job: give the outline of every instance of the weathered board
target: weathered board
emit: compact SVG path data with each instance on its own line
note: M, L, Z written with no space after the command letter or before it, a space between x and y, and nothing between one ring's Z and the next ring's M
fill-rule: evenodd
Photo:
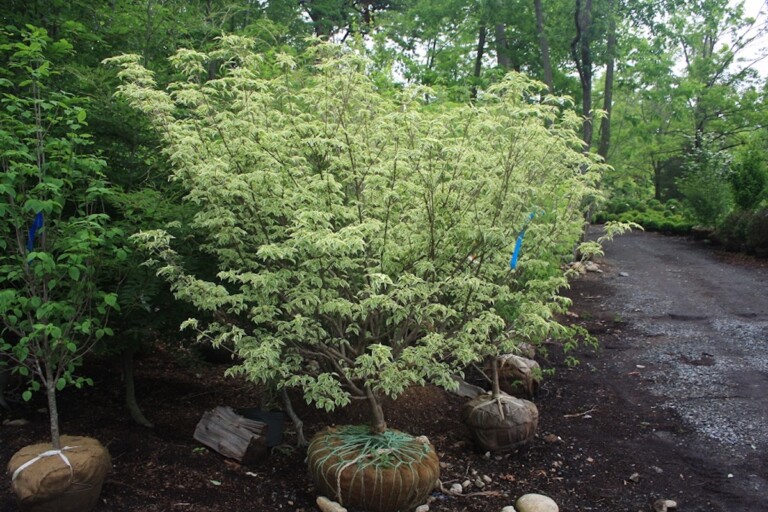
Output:
M267 429L266 423L249 419L239 415L230 407L220 406L204 413L195 430L194 439L224 456L245 464L252 464L263 458L267 452L267 445L266 441Z

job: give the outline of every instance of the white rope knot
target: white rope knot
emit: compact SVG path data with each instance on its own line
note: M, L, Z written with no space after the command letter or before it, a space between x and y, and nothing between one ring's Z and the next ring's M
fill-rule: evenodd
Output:
M48 457L59 456L69 469L70 475L70 480L73 476L73 468L70 462L63 452L67 450L72 450L79 447L77 446L66 446L58 450L52 450L46 451L31 459L15 470L12 476L12 482L15 481L19 474L24 470L38 461Z

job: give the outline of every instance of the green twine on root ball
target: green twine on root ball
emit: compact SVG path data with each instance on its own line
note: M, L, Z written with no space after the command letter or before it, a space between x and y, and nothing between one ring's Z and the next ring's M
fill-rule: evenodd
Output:
M426 438L417 438L396 430L389 430L374 435L368 426L343 426L329 429L317 435L310 444L308 452L310 471L321 491L335 494L340 503L347 501L352 505L371 511L384 512L412 508L413 503L423 501L439 477L439 465L434 449Z

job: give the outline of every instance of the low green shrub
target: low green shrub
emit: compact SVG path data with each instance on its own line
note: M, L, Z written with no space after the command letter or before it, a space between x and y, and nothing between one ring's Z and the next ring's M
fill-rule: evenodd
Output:
M726 250L731 251L744 251L746 247L747 230L753 216L752 212L737 210L728 215L718 228L714 234L715 241L723 245Z
M611 221L634 222L642 226L646 231L658 231L671 234L688 234L693 224L679 201L671 200L665 203L653 199L646 202L616 200L607 202L602 211L596 213L593 219L597 224Z
M764 209L752 214L746 227L746 248L748 253L756 255L760 257L768 257L768 209Z

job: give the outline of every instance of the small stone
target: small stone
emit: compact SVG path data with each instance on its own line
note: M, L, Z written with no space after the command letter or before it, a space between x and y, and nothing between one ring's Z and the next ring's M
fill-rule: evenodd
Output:
M469 481L468 479L463 482L462 482L461 486L463 490L467 490L472 485L470 479Z
M422 435L415 438L416 441L423 444L429 444L429 440L427 436Z
M626 272L619 272L619 276L624 277L629 277L629 274Z
M485 484L482 479L478 478L474 481L474 485L480 489L484 488L485 486Z
M514 507L510 505L511 506L506 506L503 508L502 508L500 512L517 512L515 508Z
M2 423L4 427L5 426L12 427L24 426L29 424L29 421L25 419L21 418L20 419L10 420L6 420Z
M652 468L657 474L661 474L664 472L663 469L657 466L651 466L651 470Z
M517 512L559 512L559 508L555 501L546 496L538 494L525 494L516 500L515 507Z
M492 479L487 475L483 475L482 477L484 482L487 483L492 483Z
M584 267L587 272L599 272L600 270L599 266L593 262L592 261L588 261L584 263Z
M486 460L490 459L491 455L491 453L492 452L489 451L485 452L484 457Z
M450 465L446 462L443 461L439 462L439 464L442 469L447 469L449 466Z
M424 504L417 507L414 511L415 512L429 512L430 508L428 505Z
M665 500L662 499L655 501L653 506L655 512L667 512L673 510L677 508L677 503L672 500Z
M559 436L550 433L544 436L544 440L549 443L557 443L562 441L562 440Z
M451 493L456 494L461 494L463 493L463 489L462 485L458 483L453 483L450 489Z
M338 503L327 498L323 496L319 496L316 500L317 505L321 512L347 512L347 509L343 507Z
M633 473L629 478L629 480L636 483L640 481L640 477L639 473Z

